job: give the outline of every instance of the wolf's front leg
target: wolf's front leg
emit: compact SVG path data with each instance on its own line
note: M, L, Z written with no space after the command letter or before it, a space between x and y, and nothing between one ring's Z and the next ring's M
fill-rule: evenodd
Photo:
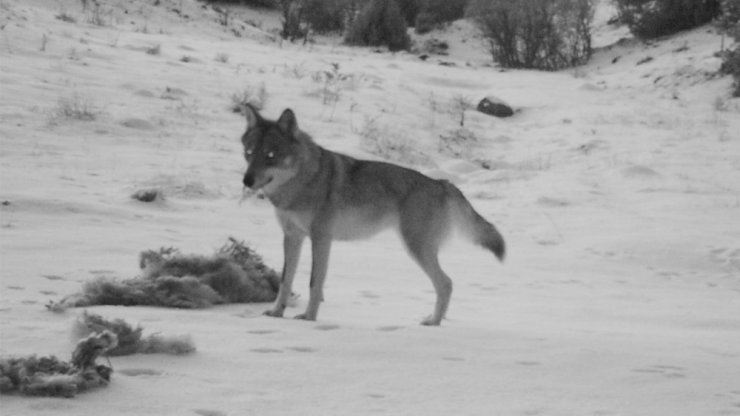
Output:
M282 317L289 298L292 292L292 286L299 260L302 246L305 237L301 235L291 235L286 233L284 236L283 248L284 246L284 265L279 289L276 301L274 307L270 310L266 311L264 315L275 317Z
M320 304L323 300L323 287L328 269L329 256L331 245L331 237L322 235L317 237L312 236L312 266L310 284L310 295L308 304L305 313L296 316L296 319L300 319L313 321L316 320Z

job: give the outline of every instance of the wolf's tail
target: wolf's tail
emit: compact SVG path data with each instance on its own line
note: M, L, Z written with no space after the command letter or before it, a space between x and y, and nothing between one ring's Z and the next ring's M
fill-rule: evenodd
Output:
M506 245L502 236L495 226L482 217L472 206L459 189L450 183L446 183L453 201L451 213L455 226L465 237L470 239L474 243L483 247L493 252L500 261L504 261L506 253Z

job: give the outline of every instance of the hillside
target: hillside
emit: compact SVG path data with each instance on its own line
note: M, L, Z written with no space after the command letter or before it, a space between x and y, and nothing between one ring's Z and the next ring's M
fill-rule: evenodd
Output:
M174 246L186 253L211 254L229 235L248 242L277 270L282 264L282 235L269 202L253 197L240 202L245 164L239 139L246 121L232 110L234 97L258 99L270 119L289 107L296 112L299 125L322 146L359 157L390 160L454 182L505 236L510 252L504 265L479 248L457 241L445 249L440 260L456 285L447 319L436 329L418 325L434 303L432 286L391 232L367 241L335 244L318 322L262 317L269 304L240 304L193 310L134 307L93 307L91 312L141 325L148 331L191 335L199 351L189 356L138 355L112 358L113 378L110 386L68 399L2 396L1 415L74 416L146 414L218 416L235 415L461 414L468 415L740 415L740 301L740 100L729 98L730 78L717 76L719 37L708 26L649 44L622 39L625 30L598 23L599 48L590 65L560 72L504 71L491 64L463 21L433 35L450 43L450 55L429 57L345 47L332 38L305 45L280 42L271 32L276 17L242 9L225 27L219 13L192 0L132 1L106 0L98 10L74 0L2 0L0 10L0 355L53 354L67 359L73 348L68 332L82 310L51 314L43 305L78 291L83 283L100 276L133 277L139 273L138 254L143 250ZM471 110L465 111L465 131L460 131L458 102L474 103L489 93L504 99L518 111L511 119L494 119ZM289 316L302 312L308 297L309 250L306 246L294 288L299 297ZM137 190L160 189L166 199L150 205L130 198Z

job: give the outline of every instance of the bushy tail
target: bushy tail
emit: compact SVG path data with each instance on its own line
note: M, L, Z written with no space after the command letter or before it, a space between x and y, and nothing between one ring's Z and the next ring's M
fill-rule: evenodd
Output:
M476 231L474 235L474 242L479 245L493 252L500 261L504 261L506 254L506 245L502 236L495 226L487 221L481 216L473 210Z
M462 234L468 238L474 243L483 247L493 252L500 261L504 261L506 253L506 245L502 236L495 226L482 217L473 207L460 191L453 185L449 183L450 192L455 202L452 206L452 210L451 214L456 227Z

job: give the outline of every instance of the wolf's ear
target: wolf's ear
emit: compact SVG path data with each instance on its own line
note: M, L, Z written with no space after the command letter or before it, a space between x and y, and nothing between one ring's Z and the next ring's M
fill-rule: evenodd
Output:
M244 104L244 112L246 117L247 125L247 131L257 126L261 122L262 118L256 109L250 104Z
M295 133L298 127L296 117L294 113L291 109L286 109L281 115L277 122L278 127L285 132L291 133Z

